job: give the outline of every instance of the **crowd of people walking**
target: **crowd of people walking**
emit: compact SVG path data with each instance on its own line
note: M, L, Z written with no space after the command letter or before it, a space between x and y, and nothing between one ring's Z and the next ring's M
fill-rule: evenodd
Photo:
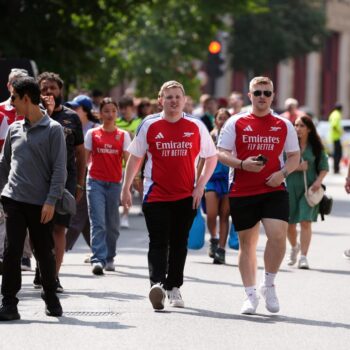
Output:
M276 313L280 308L275 281L286 251L286 241L291 245L287 263L303 269L309 269L307 257L312 235L312 223L318 219L319 205L310 205L305 196L306 190L318 191L329 169L327 155L312 118L298 109L297 100L286 100L286 112L280 116L271 109L275 95L273 83L268 77L256 77L250 81L248 96L250 107L243 109L244 97L240 92L233 92L225 105L210 95L202 95L198 108L194 109L192 98L186 95L183 85L175 80L165 82L160 88L156 104L143 97L136 106L134 97L125 95L118 102L98 91L89 96L82 94L63 104L63 81L57 73L45 72L34 79L21 69L13 69L9 76L9 99L0 105L0 139L2 150L0 161L0 186L2 207L0 213L0 270L2 274L0 322L19 319L17 294L21 288L21 270L31 269L31 254L36 260L34 286L40 289L47 316L61 316L63 312L57 293L64 292L59 275L65 251L72 250L81 232L89 248L88 262L94 275L103 275L105 271L114 271L120 228L130 227L129 210L133 203L133 191L137 191L142 199L142 210L149 236L148 263L150 288L149 298L154 310L164 310L166 297L172 307L185 307L180 290L184 280L188 235L198 208L204 203L210 237L208 254L216 264L225 264L225 251L231 218L239 237L238 264L246 296L241 309L242 314L256 314L261 295L269 312ZM264 270L259 286L257 282L257 261L256 252L261 223L267 238L264 256ZM77 209L76 215L57 213L55 207L64 197L64 188L75 198ZM339 105L330 119L333 132L339 136ZM350 167L345 189L350 192ZM334 144L338 162L339 147L337 139ZM334 172L339 172L339 162L335 164Z

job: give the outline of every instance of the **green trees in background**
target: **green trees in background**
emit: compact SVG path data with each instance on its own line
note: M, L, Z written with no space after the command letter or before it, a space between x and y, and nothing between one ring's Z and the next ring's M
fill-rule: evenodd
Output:
M232 64L235 69L253 73L254 75L263 73L270 70L279 62L289 57L294 57L318 50L321 48L327 33L325 23L326 21L324 9L320 1L308 0L270 0L268 3L269 10L253 14L245 14L240 16L236 16L230 37L231 41L230 50L232 54Z
M59 73L69 86L78 86L84 88L98 87L104 90L127 81L136 80L138 92L151 97L155 96L162 82L172 79L178 79L184 83L186 90L194 96L199 92L199 82L196 77L199 60L205 60L207 56L207 46L219 30L230 31L226 20L233 15L235 19L232 48L235 66L246 70L248 64L256 71L256 63L264 64L273 60L287 57L291 54L302 53L317 46L321 40L321 35L317 36L315 32L324 32L324 23L320 19L319 10L307 5L308 1L228 0L224 1L210 0L93 0L89 1L75 0L13 0L0 2L0 57L27 57L36 61L40 70L51 70ZM295 40L298 35L313 34L310 38ZM294 11L292 3L304 3ZM271 37L276 38L264 47L263 43ZM262 24L257 19L263 18L266 22ZM289 20L287 13L294 16Z

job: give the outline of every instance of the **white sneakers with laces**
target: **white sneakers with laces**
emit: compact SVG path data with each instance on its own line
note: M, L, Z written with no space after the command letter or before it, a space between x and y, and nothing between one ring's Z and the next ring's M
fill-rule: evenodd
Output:
M167 295L169 300L170 306L174 307L183 308L184 308L184 302L181 295L180 290L179 288L175 287L173 287L172 290L167 291Z
M309 266L308 261L306 256L301 256L298 263L298 268L301 269L309 269Z
M260 293L263 297L265 301L265 306L268 311L272 313L277 313L280 309L279 302L276 293L276 289L274 285L270 286L260 285L259 290Z
M242 306L241 310L241 314L249 314L247 315L255 314L256 312L257 307L259 303L259 297L255 295L251 295L253 296L247 296Z
M287 263L289 266L293 266L296 263L298 254L300 250L300 245L298 242L296 246L291 248L289 258Z
M129 228L130 226L129 227L129 222L128 215L125 215L125 214L121 216L120 225L121 228Z
M149 293L149 299L152 305L154 310L160 310L164 309L164 303L166 295L164 288L159 284L156 284L152 286Z

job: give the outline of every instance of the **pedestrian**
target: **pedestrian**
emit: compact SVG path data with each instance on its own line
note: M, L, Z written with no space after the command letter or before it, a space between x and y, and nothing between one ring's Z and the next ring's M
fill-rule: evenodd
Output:
M90 220L91 234L91 248L92 252L91 261L93 274L98 275L103 275L103 268L107 271L115 271L114 258L116 254L116 246L119 235L119 202L121 189L122 173L122 161L126 161L128 157L127 147L130 145L130 136L128 132L116 127L115 122L118 116L118 104L112 99L107 97L102 100L100 107L100 117L102 125L96 128L88 130L85 139L85 147L87 151L87 159L91 159L88 172L87 185L88 207Z
M285 101L285 112L281 114L281 117L283 117L287 119L293 124L294 124L297 118L305 114L297 108L299 104L297 100L293 98L287 98Z
M239 236L240 247L239 254L239 267L247 298L242 305L241 314L255 314L259 301L256 289L256 273L257 268L256 249L259 236L260 221L263 224L267 238L264 256L264 269L263 278L259 290L265 300L265 305L268 311L277 313L280 309L275 287L275 278L285 253L289 211L288 198L284 180L299 164L300 155L298 141L295 130L289 121L276 115L270 108L274 97L272 81L266 77L256 77L250 80L248 96L252 104L251 111L234 116L228 120L222 129L219 139L218 148L219 161L234 169L230 183L230 209L233 224ZM283 152L286 152L286 163L283 162Z
M207 96L209 97L204 101L203 106L203 108L204 114L199 117L206 126L209 132L213 131L214 125L214 116L218 109L218 103L215 97L211 96Z
M60 124L54 121L40 109L40 89L34 78L27 77L14 80L11 102L19 115L23 115L25 119L12 124L8 131L0 161L0 182L1 198L4 208L6 220L6 241L3 266L3 274L1 292L3 296L0 312L0 321L16 320L20 318L17 307L18 301L17 294L21 287L21 270L20 265L25 237L28 230L41 271L43 289L41 295L46 305L46 315L51 316L62 316L62 308L56 293L56 273L53 235L53 220L56 201L62 196L66 179L66 150L64 136Z
M205 187L205 205L207 217L207 226L211 237L209 243L208 255L213 259L213 263L220 264L225 264L225 250L229 227L229 218L230 212L228 192L229 192L229 167L218 161L214 172ZM226 121L230 118L230 114L228 110L223 107L216 112L214 122L215 126L211 133L214 143L217 144L218 138L222 127ZM219 215L219 233L217 236L217 218ZM202 159L201 161L199 166L201 166Z
M76 215L71 218L70 225L66 233L66 251L73 249L73 247L79 236L82 232L85 241L90 248L90 224L88 212L86 193L86 186L84 182L83 196L77 204ZM85 137L88 130L99 126L100 123L93 113L93 104L91 98L85 95L78 95L71 101L66 102L66 106L73 109L78 115L81 122L84 136ZM90 253L87 259L90 264Z
M340 163L342 156L342 150L341 139L343 132L342 123L342 105L338 102L329 116L330 132L330 138L333 144L333 162L334 174L338 174L340 170Z
M23 116L16 114L16 109L11 105L11 101L10 96L13 89L12 84L16 79L29 76L27 70L19 68L12 68L9 74L8 78L7 87L9 94L9 98L6 100L0 103L0 112L3 116L0 123L0 151L1 151L7 132L9 125L18 120L22 120ZM29 236L27 233L24 246L23 255L21 261L21 271L31 271L31 265L32 249L30 243ZM5 231L5 223L0 221L0 267L2 262L4 243ZM0 275L1 273L1 266L0 268Z
M120 98L118 105L119 105L119 110L120 114L116 122L117 127L128 132L132 140L134 138L136 131L138 127L142 121L141 117L136 115L135 104L132 96L125 95ZM120 224L121 228L130 228L129 221L129 212L127 208L123 206L123 212L121 218L121 222ZM139 184L139 180L134 182L136 185ZM140 190L140 186L136 186Z
M42 102L51 118L61 124L63 128L66 141L67 153L67 175L66 188L71 194L75 196L77 203L83 197L86 167L84 141L82 126L78 115L71 109L62 105L62 98L63 81L58 74L51 72L44 72L37 77L41 93ZM65 240L66 229L70 226L70 215L63 215L56 213L54 220L55 223L54 228L55 252L56 260L57 284L57 292L63 292L63 288L59 279L59 272L62 263L66 245ZM41 288L40 273L37 268L33 284L35 288Z
M228 110L231 116L232 115L233 115L241 112L244 102L243 95L242 93L237 91L233 91L230 96L229 98L228 105Z
M319 213L319 204L312 207L308 204L305 195L304 172L306 176L307 188L311 188L314 192L320 188L325 177L329 169L328 162L328 158L321 140L317 132L314 124L311 118L305 115L297 118L295 121L295 127L299 141L301 153L301 162L297 168L286 179L289 196L289 205L290 209L289 214L288 237L291 248L287 265L291 266L296 263L299 250L301 254L298 264L298 268L303 269L309 269L309 265L307 257L312 235L312 222L317 221L317 217ZM297 242L297 224L300 223L300 243Z
M205 185L215 168L217 159L215 146L204 124L198 119L183 113L185 102L185 92L181 83L174 81L167 81L161 87L158 96L159 102L163 108L163 112L147 117L140 126L137 133L128 150L130 155L126 168L121 197L123 205L130 207L132 203L130 186L142 163L143 157L147 155L145 170L144 191L142 209L144 214L149 235L148 265L151 288L149 294L149 298L155 310L164 309L164 301L167 293L171 307L185 307L179 288L183 285L183 275L187 252L187 243L189 231L203 195ZM195 183L195 174L198 157L205 159L203 170L199 179Z

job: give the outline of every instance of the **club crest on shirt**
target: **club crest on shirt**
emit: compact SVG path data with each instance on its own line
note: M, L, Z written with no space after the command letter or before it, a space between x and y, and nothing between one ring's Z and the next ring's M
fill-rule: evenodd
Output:
M193 132L184 132L183 135L183 137L190 137L195 133Z
M71 124L71 121L67 119L65 119L61 122L63 122L63 124L67 125Z
M269 131L271 131L275 132L280 130L281 128L282 127L275 126L271 126Z
M115 136L115 140L118 141L120 140L121 136L122 135L118 134Z

